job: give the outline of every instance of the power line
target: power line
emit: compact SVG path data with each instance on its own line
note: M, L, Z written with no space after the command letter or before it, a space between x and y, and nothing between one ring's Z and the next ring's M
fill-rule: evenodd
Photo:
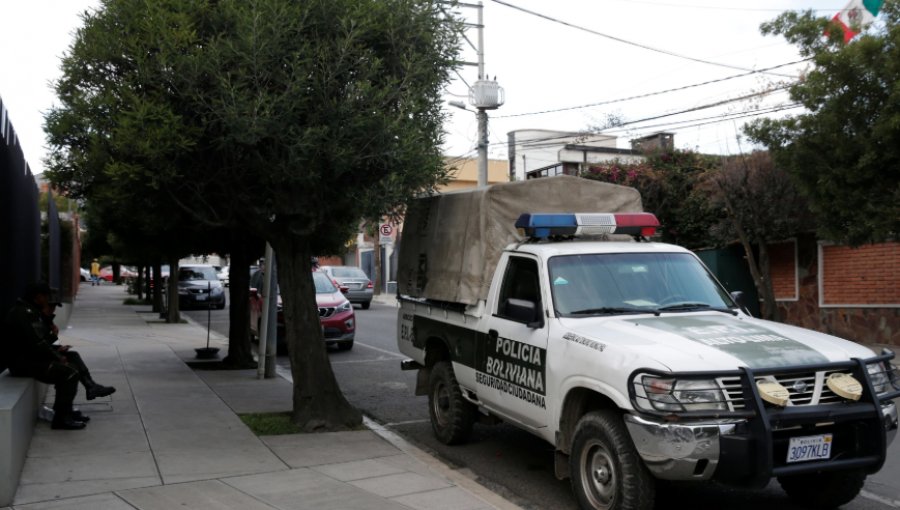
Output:
M800 103L792 103L785 105L778 105L763 109L748 111L731 113L714 116L705 117L652 125L644 126L637 129L644 129L664 127L687 123L691 124L677 126L677 129L682 129L689 128L743 118L779 112L785 110L798 108L804 106ZM609 131L619 131L619 126L608 130L603 130L603 134ZM621 132L626 132L629 130L622 128Z
M609 128L598 133L581 133L585 142L590 142L613 136L607 132L620 130L624 132L629 130L623 128L631 125L702 110L769 94L783 88L779 88L750 94L735 98L699 106L675 112L668 113L622 123L621 125ZM696 119L691 119L683 121L669 122L652 126L645 126L640 129L646 129L652 127L662 127L689 122L704 121L708 119L716 119L691 125L679 126L678 129L683 129L732 120L732 118L739 118L767 114L798 107L795 102L782 107L770 107L769 109L757 110L750 112L726 113L721 115ZM580 133L570 133L560 136L550 136L543 138L536 138L521 141L515 144L523 147L536 148L543 146L549 147L557 144L562 140L578 136Z
M737 7L713 5L682 4L667 2L659 2L643 0L627 0L627 3L634 4L654 5L668 7L684 8L733 11L756 12L771 12L804 11L809 10L815 12L825 12L834 13L840 11L837 9L787 9L765 8Z
M740 96L735 98L727 99L686 109L653 116L626 122L607 129L615 129L620 127L679 115L716 107L732 103L763 96L787 89L787 85L777 87ZM570 133L563 135L525 140L518 144L524 147L537 147L544 143L548 146L554 145L553 141L563 140L578 135L578 133ZM594 134L598 135L602 133L584 133L585 137Z
M741 71L753 71L750 69L738 66L705 60L684 55L670 51L627 40L580 26L540 13L511 4L502 0L491 0L494 2L519 11L559 24L618 42L651 51L683 59L705 64L728 68ZM790 78L796 78L796 76L786 75L775 73L768 73L778 76Z
M721 82L771 70L808 61L813 58L809 58L740 74L694 84L653 92L616 99L574 106L524 113L494 116L494 118L508 118L559 112L600 106L654 96L688 89Z

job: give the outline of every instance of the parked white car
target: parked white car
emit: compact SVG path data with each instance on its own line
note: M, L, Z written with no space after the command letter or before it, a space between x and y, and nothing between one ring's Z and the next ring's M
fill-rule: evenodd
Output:
M229 287L229 282L230 266L224 266L218 271L217 275L220 281L224 287Z

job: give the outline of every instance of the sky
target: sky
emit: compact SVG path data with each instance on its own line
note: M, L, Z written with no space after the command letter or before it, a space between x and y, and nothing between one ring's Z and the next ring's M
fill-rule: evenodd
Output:
M485 76L498 82L505 92L505 104L489 113L489 157L505 160L507 132L522 129L546 129L577 132L592 131L608 126L610 117L626 124L602 133L617 136L618 148L630 148L629 139L663 131L675 133L675 147L715 154L734 154L754 148L738 136L742 123L759 116L744 116L758 111L772 117L799 113L783 90L743 101L731 101L795 79L805 64L787 65L766 73L753 73L736 79L731 77L800 60L797 51L780 36L762 36L758 26L786 10L815 9L819 15L830 17L846 5L846 0L760 0L741 2L706 0L483 0ZM97 7L100 0L0 0L0 93L33 173L41 173L46 153L42 115L56 103L51 83L60 77L59 64L81 22L80 13ZM447 105L445 154L453 156L476 156L477 124L475 113ZM478 80L476 67L462 66L445 89L444 100L467 102L468 87ZM477 21L477 8L460 7L457 12L473 24ZM474 50L466 43L463 60L477 61ZM469 27L465 36L477 45L477 31ZM686 86L682 91L664 92ZM721 80L705 86L700 83Z

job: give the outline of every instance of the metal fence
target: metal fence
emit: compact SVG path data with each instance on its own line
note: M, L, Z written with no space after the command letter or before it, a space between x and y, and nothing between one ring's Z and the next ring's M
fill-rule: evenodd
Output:
M26 285L39 279L41 275L41 217L39 207L39 192L34 178L26 161L18 138L10 120L6 106L0 97L0 312L4 317L6 312L22 294ZM59 277L57 266L57 282Z

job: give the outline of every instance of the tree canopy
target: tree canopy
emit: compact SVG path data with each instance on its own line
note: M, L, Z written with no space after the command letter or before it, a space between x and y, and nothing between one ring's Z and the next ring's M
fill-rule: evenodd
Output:
M440 151L442 137L441 91L457 61L459 22L446 16L444 2L419 0L104 0L97 11L88 14L63 65L63 77L57 86L62 105L46 118L53 151L50 164L52 178L78 197L107 200L114 189L150 207L129 207L128 212L147 211L153 225L182 225L181 211L199 225L245 230L271 243L276 252L290 358L295 382L294 420L309 429L355 426L361 416L348 405L338 389L326 355L310 272L311 255L336 252L357 228L359 220L397 211L413 195L432 190L447 177Z
M847 44L843 42L842 31L831 25L829 20L815 17L811 11L803 13L789 12L762 26L763 34L781 34L812 62L810 70L790 87L791 98L805 106L807 113L781 119L761 119L745 129L750 138L765 145L771 152L777 164L791 174L809 200L810 206L823 221L819 225L820 236L835 241L857 244L882 241L897 235L900 228L900 111L900 3L885 1L878 21L872 29Z

